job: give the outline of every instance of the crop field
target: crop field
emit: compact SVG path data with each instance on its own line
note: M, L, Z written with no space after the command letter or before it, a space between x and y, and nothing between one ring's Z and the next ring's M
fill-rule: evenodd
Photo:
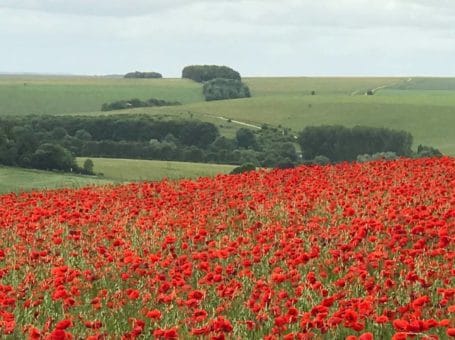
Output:
M421 144L436 146L448 155L455 155L455 94L438 96L413 94L404 95L400 94L392 94L390 90L388 94L371 96L282 96L256 97L245 99L191 104L178 108L135 109L128 112L171 115L178 117L188 117L188 111L194 117L201 119L210 119L212 122L218 120L222 130L231 127L242 127L235 123L228 123L216 117L222 117L259 126L265 123L274 126L282 126L298 131L307 126L329 124L338 124L350 127L360 125L400 129L410 132L414 137L415 145Z
M81 112L99 111L103 103L119 100L137 98L144 100L152 98L164 99L170 101L179 101L184 104L203 100L199 84L189 81L178 79L132 79L97 77L68 77L28 76L0 76L0 115L52 114L65 114Z
M191 178L204 177L213 176L217 174L229 173L236 166L228 165L224 165L184 162L162 161L122 159L98 158L90 158L94 163L94 172L103 174L107 178L117 181L141 181L160 180L164 178L172 179ZM79 165L82 166L86 158L78 158Z
M367 77L357 77L355 78L345 77L275 77L271 78L263 77L256 78L244 78L245 83L251 88L252 96L276 96L282 95L293 96L310 95L312 91L316 91L316 95L362 95L370 89L375 89L384 86L399 86L407 83L407 78L401 78Z
M62 187L74 188L79 187L93 185L103 185L111 182L110 180L89 176L81 176L64 173L60 173L36 170L0 166L0 193L28 191L34 189L52 189Z
M110 183L116 183L138 181L156 181L164 178L175 179L205 177L228 173L236 166L185 162L159 161L120 159L96 158L91 158L94 163L94 172L104 174L100 177L77 175L12 167L4 167L0 166L0 193L19 192L39 189L43 190L66 187L69 188L75 188L93 185L104 185ZM85 158L76 159L81 167Z
M455 335L455 241L455 159L440 158L304 167L287 170L261 171L192 180L168 181L4 195L0 197L0 260L2 264L0 292L0 332L3 337L41 339L179 338L254 339L445 339Z
M222 134L230 137L234 136L237 129L245 126L234 121L260 126L266 124L277 127L287 127L297 132L309 125L336 124L348 126L362 125L400 129L410 132L414 137L415 148L420 144L433 146L438 148L447 155L455 155L455 79L434 79L418 78L414 79L380 78L247 78L245 82L250 85L253 94L253 98L207 102L195 102L176 107L167 107L125 110L124 113L142 113L154 115L181 118L196 118L214 123L219 127ZM369 89L377 89L374 96L363 95ZM311 95L312 88L316 91L316 95ZM95 112L90 114L100 114Z
M135 97L142 99L152 97L183 102L182 106L137 109L117 111L112 113L142 113L173 118L194 118L217 124L224 136L233 137L237 129L246 126L239 123L245 123L259 126L266 124L276 127L289 127L296 133L308 125L337 124L348 126L361 125L402 129L413 134L415 147L420 144L437 147L446 155L455 155L455 78L315 78L305 77L283 78L244 78L245 82L250 86L253 98L204 102L201 91L201 85L187 80L175 79L132 79L92 77L0 77L0 99L2 103L0 114L23 114L32 113L65 114L74 113L96 115L107 113L99 111L101 103ZM364 96L366 90L375 90L375 96Z

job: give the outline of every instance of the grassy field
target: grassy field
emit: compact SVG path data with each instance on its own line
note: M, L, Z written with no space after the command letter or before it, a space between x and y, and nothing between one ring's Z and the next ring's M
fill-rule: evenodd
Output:
M52 189L62 187L66 187L73 188L91 185L101 185L111 183L111 180L87 176L82 176L44 171L6 167L0 166L0 193L28 191L34 189Z
M77 112L99 111L103 103L124 99L138 98L144 100L150 98L155 98L189 103L203 100L201 92L200 85L191 81L176 79L132 79L97 77L76 77L0 76L0 115L51 114L65 114Z
M98 158L91 158L94 163L94 172L99 173L103 173L104 177L116 181L158 180L160 180L165 177L169 179L206 177L222 173L228 173L236 166L183 162L161 161L140 160L120 159ZM78 163L82 165L86 158L78 158Z
M181 101L185 105L173 107L147 108L119 111L113 113L141 113L182 118L196 118L216 124L223 135L232 137L243 122L259 126L266 124L291 128L296 133L308 125L339 124L347 126L362 125L400 129L411 132L414 136L415 146L423 144L437 147L446 154L455 156L455 79L451 78L313 78L305 77L283 78L244 78L245 82L250 86L253 98L211 102L203 102L200 85L187 80L173 79L152 80L92 77L20 77L2 76L0 82L0 114L50 113L72 113L98 115L107 113L98 111L102 102L138 97L142 99L153 97ZM375 96L364 96L366 90L375 90ZM310 95L313 90L317 95Z
M416 79L416 89L412 89L414 80L404 79L361 79L356 80L346 79L344 84L341 79L318 78L312 87L307 78L292 79L280 78L274 83L271 79L257 79L248 80L255 96L245 99L223 101L190 103L179 107L170 107L139 109L127 111L155 115L166 115L180 117L193 117L217 123L222 133L232 137L240 124L224 122L220 117L260 126L265 123L270 125L287 127L296 132L309 125L338 124L349 126L361 125L399 129L413 133L415 146L422 144L434 146L449 155L455 155L455 81L451 79ZM377 89L374 96L361 95L368 89ZM287 82L291 85L287 94L284 89ZM310 95L311 87L316 89L316 95ZM333 81L333 89L328 85ZM298 86L300 93L294 91ZM429 89L425 90L426 85Z
M316 91L316 95L356 95L365 93L368 89L374 89L385 85L396 86L406 83L407 79L403 78L364 77L353 78L345 77L286 77L262 78L244 78L244 80L249 86L253 96L278 96L282 95L291 96L295 96L310 95L312 91Z
M206 164L196 163L140 160L95 158L91 158L94 163L94 171L97 173L104 173L102 177L72 175L62 173L0 166L0 193L28 191L34 189L50 189L64 187L74 188L92 185L100 185L133 181L151 181L160 180L165 177L169 179L192 178L213 176L217 174L228 173L236 166L226 165ZM84 162L85 158L76 159L81 166Z

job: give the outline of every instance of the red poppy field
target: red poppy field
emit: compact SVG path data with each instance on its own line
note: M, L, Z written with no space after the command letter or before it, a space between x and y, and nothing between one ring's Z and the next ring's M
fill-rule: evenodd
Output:
M445 339L455 336L455 159L441 158L307 167L267 172L262 171L193 180L167 181L81 189L35 192L0 196L0 333L11 338L50 339L133 339L137 338L274 339Z

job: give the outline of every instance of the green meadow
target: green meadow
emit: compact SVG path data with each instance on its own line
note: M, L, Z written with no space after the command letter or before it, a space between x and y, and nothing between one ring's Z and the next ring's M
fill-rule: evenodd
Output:
M455 80L443 78L430 79L362 78L249 78L245 79L251 88L254 97L245 99L190 103L177 107L166 107L125 110L124 113L139 113L162 116L186 118L192 117L216 123L224 135L233 136L237 128L242 126L238 121L258 126L265 124L277 127L286 127L292 129L295 133L309 125L338 124L348 126L361 125L399 129L413 133L415 146L422 144L436 147L446 154L455 156ZM368 89L376 89L374 96L364 95ZM315 91L316 95L311 95L311 91Z
M115 181L151 181L160 180L164 178L173 179L188 178L207 177L230 172L236 166L228 165L208 164L200 163L165 161L143 160L121 159L99 158L91 158L94 164L93 172L98 173L102 173L105 178ZM86 158L78 158L77 161L81 166Z
M110 112L114 114L123 113L142 113L173 118L195 118L214 123L219 127L222 134L232 137L242 122L259 126L266 124L277 127L287 127L296 132L309 125L340 124L348 126L363 125L401 129L412 132L416 145L421 144L435 146L448 155L455 155L455 78L367 78L319 77L243 78L251 90L253 98L207 102L203 101L200 84L184 79L127 79L111 77L27 76L0 76L0 115L51 114L85 114L96 115L109 113L99 111L102 104L106 102L136 97L140 99L155 98L180 101L183 105L172 107L144 108ZM365 96L367 90L375 90L375 96Z
M174 79L132 79L101 77L33 76L0 76L0 115L52 114L69 114L77 112L87 112L100 110L103 103L126 99L137 98L143 100L154 98L165 99L171 101L179 101L183 103L190 103L204 100L200 91L200 85L188 80Z
M124 159L91 158L94 163L94 172L99 174L102 173L102 176L88 176L78 175L56 172L0 166L0 194L10 192L20 192L34 189L39 190L52 189L66 187L75 188L93 185L104 185L112 183L119 183L135 181L156 181L164 178L173 179L206 177L229 173L236 166L228 165L208 164L184 162L138 160ZM86 158L77 158L78 163L82 165Z
M42 190L59 188L63 187L74 188L92 185L103 185L111 183L113 182L111 180L90 176L73 175L71 174L45 171L10 167L6 167L0 166L0 194L10 192L17 192L28 191L34 189L38 189Z

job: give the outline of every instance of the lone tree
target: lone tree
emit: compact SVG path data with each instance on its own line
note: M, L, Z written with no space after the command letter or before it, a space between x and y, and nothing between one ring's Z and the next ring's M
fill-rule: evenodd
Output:
M89 158L84 161L83 168L86 173L91 174L93 173L93 169L94 165L93 161Z

